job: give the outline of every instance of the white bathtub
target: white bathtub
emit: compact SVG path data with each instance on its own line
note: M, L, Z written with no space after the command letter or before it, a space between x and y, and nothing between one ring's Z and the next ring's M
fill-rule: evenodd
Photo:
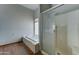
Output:
M25 44L26 45L31 49L33 53L37 53L39 50L40 49L39 40L37 37L31 37L23 36L23 41Z

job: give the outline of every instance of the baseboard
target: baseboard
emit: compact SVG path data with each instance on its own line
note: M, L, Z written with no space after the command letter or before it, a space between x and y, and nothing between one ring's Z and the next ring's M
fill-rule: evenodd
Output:
M4 42L2 42L1 41L0 46L3 46L15 43L20 42L22 42L22 40L20 39L16 40Z
M48 55L48 53L42 50L41 49L41 53L44 55Z

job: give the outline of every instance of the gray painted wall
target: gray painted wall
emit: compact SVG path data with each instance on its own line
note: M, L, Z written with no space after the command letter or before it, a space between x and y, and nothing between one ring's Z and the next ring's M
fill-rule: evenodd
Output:
M19 40L20 40L21 37L26 34L28 35L32 35L33 33L33 11L30 10L26 8L19 5L0 5L0 45L2 45L10 43L17 42Z
M34 19L37 18L39 18L39 12L40 14L39 9L38 7L34 12Z

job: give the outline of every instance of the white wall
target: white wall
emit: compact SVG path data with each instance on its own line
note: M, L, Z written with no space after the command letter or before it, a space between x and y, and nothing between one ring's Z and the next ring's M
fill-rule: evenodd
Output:
M64 14L59 15L55 18L57 27L57 50L62 52L64 54L79 54L79 45L78 47L79 43L79 10L74 10L70 12L68 12ZM61 35L60 36L60 34L61 34Z
M21 39L18 38L20 38L24 35L26 34L31 35L33 34L33 12L31 10L27 9L26 8L19 5L0 5L0 45L2 45L10 43L16 42Z
M77 11L73 11L69 13L68 14L68 43L70 48L72 48L72 54L79 54L79 10L75 10Z

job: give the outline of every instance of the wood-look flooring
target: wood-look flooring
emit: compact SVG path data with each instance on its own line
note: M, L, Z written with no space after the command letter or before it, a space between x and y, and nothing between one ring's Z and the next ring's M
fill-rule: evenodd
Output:
M0 55L42 55L41 52L39 52L35 54L33 54L31 50L22 42L16 42L18 43L14 43L6 45L0 46Z

